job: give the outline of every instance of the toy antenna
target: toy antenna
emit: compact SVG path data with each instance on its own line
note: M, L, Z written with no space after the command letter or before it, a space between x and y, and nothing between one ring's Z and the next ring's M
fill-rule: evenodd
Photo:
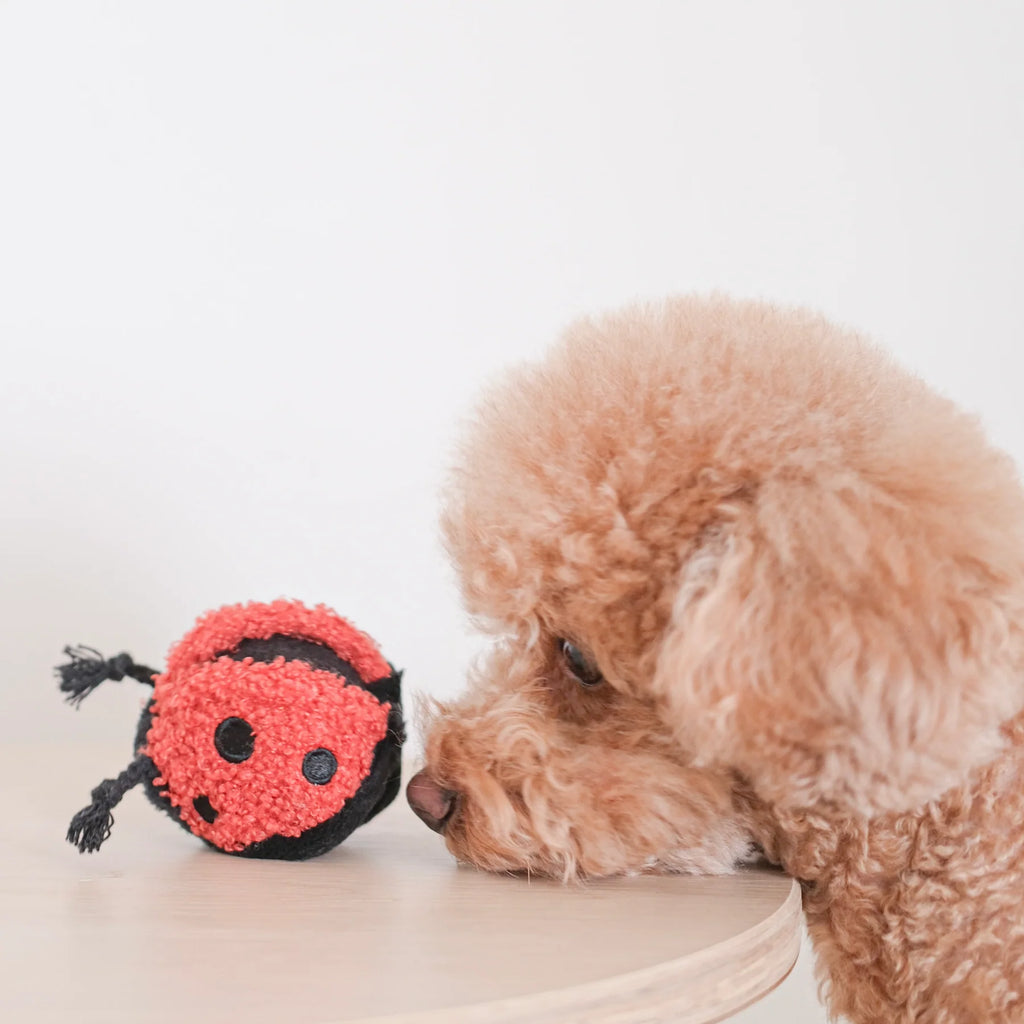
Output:
M149 757L140 754L128 767L115 778L105 780L91 791L92 803L75 814L67 830L66 838L83 853L96 851L110 835L114 821L112 810L120 801L126 792L147 778L155 776L155 767Z
M65 646L64 653L71 658L70 662L55 668L60 680L60 690L66 694L66 701L77 707L83 699L105 680L120 681L126 676L153 686L153 678L158 672L144 665L136 664L128 654L123 652L112 659L104 659L98 651L86 646Z

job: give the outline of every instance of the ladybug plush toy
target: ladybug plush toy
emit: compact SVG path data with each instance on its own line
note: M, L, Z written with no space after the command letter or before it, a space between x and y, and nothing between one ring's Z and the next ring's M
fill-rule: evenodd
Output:
M119 775L92 790L92 803L74 816L66 837L83 852L96 851L110 834L113 823L112 809L129 789L142 782L151 801L214 848L244 857L305 859L328 851L393 801L400 787L400 756L404 734L400 700L400 673L392 669L371 639L325 607L283 601L228 606L208 614L171 650L164 674L135 663L127 653L108 660L89 648L66 648L72 662L58 668L61 688L76 705L101 682L131 677L154 687L136 732L134 761Z

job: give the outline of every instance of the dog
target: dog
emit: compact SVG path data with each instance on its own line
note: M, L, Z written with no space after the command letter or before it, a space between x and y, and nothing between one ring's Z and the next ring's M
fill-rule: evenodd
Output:
M409 803L459 860L488 870L539 873L567 879L653 871L723 873L763 856L799 880L827 1003L856 1024L999 1024L1024 1021L1024 495L1012 460L989 444L979 423L863 338L812 313L716 296L675 299L578 322L544 360L514 369L485 395L467 432L447 490L442 526L467 610L494 644L471 672L466 696L428 709L423 768L408 784Z

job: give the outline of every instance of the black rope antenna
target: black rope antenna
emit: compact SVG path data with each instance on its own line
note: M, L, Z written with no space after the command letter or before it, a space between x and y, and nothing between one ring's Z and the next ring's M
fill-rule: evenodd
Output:
M157 776L155 766L148 756L140 755L114 779L106 779L91 791L92 803L74 815L66 833L66 839L84 853L97 851L105 840L110 836L114 822L112 811L128 790L149 778Z
M66 701L77 708L85 698L104 681L109 680L117 682L129 677L152 686L154 677L159 671L135 662L128 653L123 652L107 660L95 649L82 645L68 645L62 652L72 660L57 667L55 671L60 680L59 687L66 696Z

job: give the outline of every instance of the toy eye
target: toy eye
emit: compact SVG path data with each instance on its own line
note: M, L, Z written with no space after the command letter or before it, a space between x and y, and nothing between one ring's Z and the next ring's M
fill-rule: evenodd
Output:
M338 766L337 761L332 752L324 748L318 748L305 755L302 767L303 774L308 781L314 785L326 785L333 778Z
M251 725L244 719L237 717L230 717L220 722L215 731L214 742L217 750L221 757L232 763L241 763L253 755L255 738Z
M589 688L600 685L604 680L602 675L598 668L584 656L580 649L564 638L558 641L560 651L567 668L582 686Z

